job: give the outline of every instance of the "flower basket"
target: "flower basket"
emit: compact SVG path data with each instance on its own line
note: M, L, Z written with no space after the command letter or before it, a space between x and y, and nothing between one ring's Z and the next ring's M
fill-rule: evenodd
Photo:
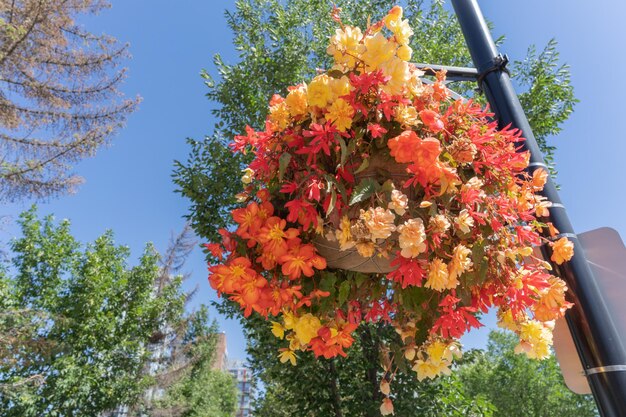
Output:
M340 27L331 38L328 50L336 65L307 82L288 88L286 96L273 95L264 131L248 128L230 144L234 151L251 155L252 160L244 172L240 208L233 210L233 231L221 230L222 241L206 245L216 262L209 266L211 287L240 305L246 317L257 313L270 320L273 334L285 342L278 359L296 364L297 353L310 351L317 357L346 356L353 341L352 333L362 323L387 323L398 331L397 345L383 355L384 378L387 384L402 360L416 372L419 380L451 372L452 360L460 354L459 338L472 328L481 326L479 316L490 308L497 308L500 325L517 333L520 338L519 350L539 359L549 354L552 323L572 305L565 300L566 284L550 272L550 266L532 254L532 248L543 243L542 228L558 234L552 225L542 221L550 204L537 194L544 186L548 172L536 169L532 177L525 173L529 154L516 151L522 139L517 130L499 129L487 111L471 101L453 100L445 84L445 73L439 73L432 84L421 83L422 72L409 62L412 52L408 44L412 32L399 7L394 7L384 19L363 30L343 25L335 12L334 17ZM551 243L554 261L560 264L572 257L572 244L564 238ZM384 412L390 411L389 391L385 389Z

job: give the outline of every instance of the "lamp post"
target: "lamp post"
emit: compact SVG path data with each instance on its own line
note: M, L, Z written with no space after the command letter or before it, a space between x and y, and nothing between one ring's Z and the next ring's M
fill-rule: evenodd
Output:
M570 290L569 295L575 306L566 313L566 319L590 387L602 416L609 417L626 416L626 350L618 332L615 318L607 308L604 297L588 264L582 247L574 231L552 180L548 179L542 194L552 202L549 219L560 232L559 237L567 237L574 245L575 256L568 262L560 266L553 265L556 271L567 283ZM501 128L509 124L520 129L526 139L522 144L522 149L530 152L529 172L539 169L547 169L541 153L506 70L507 57L499 54L494 43L476 0L451 0L478 74L479 86L484 92ZM543 248L547 255L550 248Z

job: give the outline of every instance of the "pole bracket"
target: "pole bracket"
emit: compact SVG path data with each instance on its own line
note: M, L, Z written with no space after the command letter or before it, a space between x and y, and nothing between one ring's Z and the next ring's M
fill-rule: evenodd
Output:
M626 371L626 365L611 365L607 366L604 366L591 368L584 370L584 374L587 376L600 373L613 372Z
M483 93L483 82L486 76L490 73L496 71L501 71L506 73L510 75L507 65L509 63L509 59L507 55L500 53L492 59L489 67L484 70L477 76L476 80L478 85L477 90L479 93Z

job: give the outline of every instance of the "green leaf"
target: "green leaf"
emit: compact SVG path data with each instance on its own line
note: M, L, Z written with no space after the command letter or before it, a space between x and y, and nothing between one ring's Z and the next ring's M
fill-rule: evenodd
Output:
M371 178L365 178L356 186L353 192L350 200L349 205L353 205L357 203L365 200L371 196L378 191L381 187L379 183L375 180Z
M340 305L344 304L349 294L351 286L351 282L348 280L342 282L339 288L338 301Z
M344 139L339 135L336 135L340 145L341 151L340 165L343 167L344 166L348 156L348 149Z
M336 274L331 272L325 271L323 274L319 284L319 288L324 291L331 293L331 297L335 292L335 283L337 279L337 278Z
M328 208L326 212L326 216L328 217L333 211L334 210L337 199L337 195L335 189L333 188L330 193L330 200Z
M282 181L283 179L284 174L291 160L292 156L292 155L286 152L280 156L279 161L279 181Z
M354 173L357 174L365 170L369 165L369 158L365 158L360 165Z
M355 281L357 288L361 287L361 286L369 277L369 275L362 273L357 272L355 275Z

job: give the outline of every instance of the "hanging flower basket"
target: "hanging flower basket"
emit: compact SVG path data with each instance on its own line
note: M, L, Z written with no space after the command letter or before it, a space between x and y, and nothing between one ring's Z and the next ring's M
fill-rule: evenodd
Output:
M522 139L517 130L499 130L488 112L472 101L453 100L445 84L445 73L439 73L432 85L421 82L422 72L409 62L412 52L408 45L412 31L397 6L381 21L362 29L343 25L335 13L339 27L331 38L328 50L336 65L305 83L289 87L286 96L273 95L264 131L247 128L246 134L235 137L231 148L253 158L243 174L244 191L238 196L242 205L231 213L236 226L232 231L221 230L223 241L206 245L219 262L210 266L210 283L216 290L242 306L245 317L255 312L271 320L273 334L286 342L279 354L281 361L296 363L296 353L304 350L326 358L346 354L353 341L352 333L361 322L386 322L397 328L400 353L395 361L408 361L420 380L449 372L453 357L460 354L458 339L469 329L481 326L478 315L496 306L500 323L520 335L519 349L532 357L545 358L549 353L552 321L562 316L571 305L565 299L565 282L550 274L550 266L532 255L532 247L542 244L541 229L554 227L541 221L549 204L536 193L542 189L548 172L537 170L532 177L527 175L528 153L516 151ZM563 238L553 244L554 260L561 263L571 258L572 244ZM385 362L386 382L394 373L394 360ZM389 411L388 396L383 405Z

